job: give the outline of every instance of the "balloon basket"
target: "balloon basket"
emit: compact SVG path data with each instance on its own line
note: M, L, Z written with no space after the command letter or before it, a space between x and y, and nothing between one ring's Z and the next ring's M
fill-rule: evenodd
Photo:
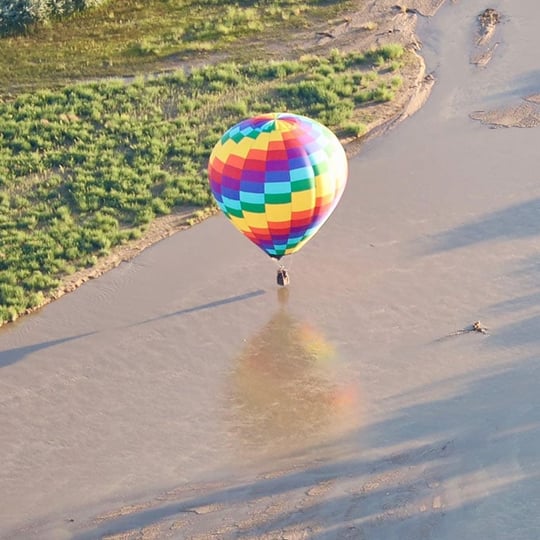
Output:
M277 284L282 287L284 287L288 286L290 282L290 278L287 270L283 267L280 267L277 273Z

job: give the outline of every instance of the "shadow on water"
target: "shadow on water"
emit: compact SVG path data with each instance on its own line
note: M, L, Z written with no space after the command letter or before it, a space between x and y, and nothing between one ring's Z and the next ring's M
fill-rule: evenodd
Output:
M145 529L165 532L174 527L180 538L213 535L222 538L255 538L308 537L315 540L355 538L417 540L421 538L511 538L515 540L532 540L540 529L538 480L540 467L540 406L535 382L540 374L540 359L527 358L495 370L482 370L429 385L386 400L390 412L382 420L334 442L337 447L352 439L369 438L372 449L344 454L341 459L321 459L270 473L271 461L265 472L245 480L180 487L145 505L122 510L73 535L73 539L80 540L124 533L143 535Z
M522 73L515 77L514 83L510 89L506 91L494 93L487 97L488 102L495 102L495 104L499 104L501 100L505 101L511 98L523 98L540 93L540 70L532 70L528 72Z
M540 269L540 255L536 254L525 259L518 258L519 267L512 272L512 278L520 283L522 290L529 291L524 294L509 297L490 306L489 312L506 317L511 314L512 320L499 328L490 337L489 343L493 346L508 347L520 346L520 347L540 344L540 290L538 290L538 277Z
M0 368L11 365L23 359L27 356L31 354L47 348L56 346L65 343L83 338L94 334L97 332L89 332L81 334L53 340L47 341L16 348L0 351Z
M97 334L98 330L77 335L43 342L31 345L0 351L0 368L11 365L23 359L30 354L38 351L92 335ZM204 304L184 309L171 313L162 315L152 318L130 325L129 327L136 326L172 317L217 307L235 302L238 302L266 294L266 291L260 289L239 295L221 299Z
M356 385L340 380L339 368L340 360L334 347L314 325L293 316L288 306L289 288L281 288L277 291L280 307L267 323L248 341L234 363L230 382L229 429L235 436L235 440L245 449L250 449L256 455L269 452L286 452L298 446L304 446L308 440L318 440L336 431L347 415L357 404Z
M265 290L259 289L257 290L234 296L221 299L207 303L187 308L166 314L161 315L132 324L129 327L141 325L169 318L218 307L229 304L246 300L266 294Z
M524 346L536 344L540 344L540 314L536 314L532 316L527 316L518 321L506 325L501 328L491 336L490 344L503 347Z
M437 253L460 248L499 239L515 239L531 237L538 235L538 216L540 212L540 198L536 198L492 213L480 219L454 228L433 236L431 241L432 246L428 249L428 253Z

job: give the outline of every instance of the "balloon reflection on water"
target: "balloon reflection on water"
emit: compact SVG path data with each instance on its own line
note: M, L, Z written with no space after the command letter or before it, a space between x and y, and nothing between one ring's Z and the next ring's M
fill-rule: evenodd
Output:
M286 450L298 445L325 439L350 425L351 421L358 420L358 397L356 384L344 381L344 375L340 371L336 350L313 325L295 318L283 306L258 333L249 341L237 359L233 373L232 390L233 394L231 411L234 430L241 442L249 446L273 447Z

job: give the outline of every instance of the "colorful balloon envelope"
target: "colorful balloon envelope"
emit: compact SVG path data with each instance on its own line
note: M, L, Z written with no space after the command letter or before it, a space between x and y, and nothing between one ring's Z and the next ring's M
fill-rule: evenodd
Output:
M211 152L208 168L210 187L220 209L241 232L271 257L277 259L296 252L316 233L329 217L337 205L345 188L348 172L348 164L345 152L339 140L327 127L307 117L288 113L273 113L256 116L245 120L228 129Z

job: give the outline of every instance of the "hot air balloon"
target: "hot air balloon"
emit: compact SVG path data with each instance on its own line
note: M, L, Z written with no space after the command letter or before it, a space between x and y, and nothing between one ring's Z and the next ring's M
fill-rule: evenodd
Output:
M335 134L322 124L303 116L290 113L268 113L243 120L226 131L213 149L209 160L208 169L210 188L219 207L236 228L272 258L279 261L282 257L296 252L309 241L329 217L337 205L345 188L348 172L348 163L344 149ZM290 279L285 268L280 266L277 279L279 285L287 285Z

